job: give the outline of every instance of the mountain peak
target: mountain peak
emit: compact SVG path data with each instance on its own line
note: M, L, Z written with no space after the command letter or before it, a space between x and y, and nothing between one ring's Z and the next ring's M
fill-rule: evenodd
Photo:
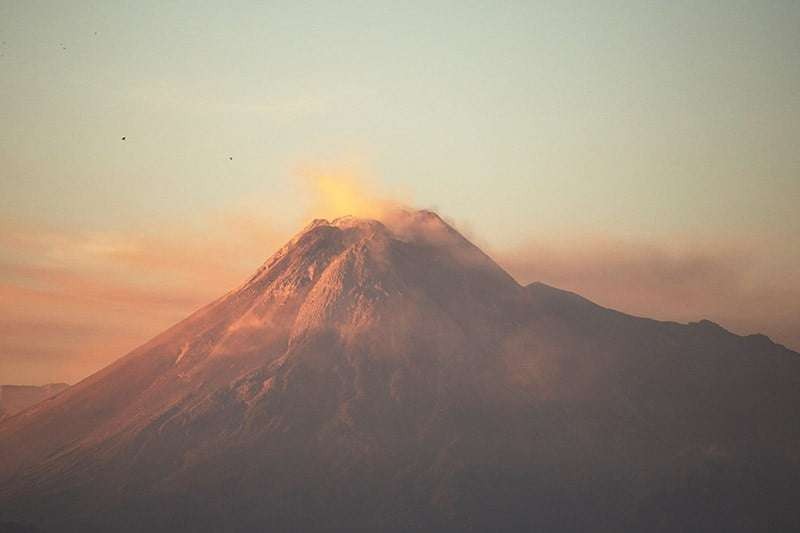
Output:
M358 217L351 215L345 215L331 220L320 218L313 219L300 233L301 234L315 229L319 227L334 227L342 229L355 228L374 228L382 224L376 219Z
M459 233L449 225L435 212L427 209L418 210L407 208L396 208L386 212L379 218L371 218L352 215L346 215L329 220L322 218L313 219L299 234L300 235L320 227L333 227L341 229L352 229L378 231L388 231L395 238L402 240L407 240L419 237L424 233L441 232L447 232L453 234Z
M516 281L484 253L434 212L429 210L396 209L388 212L379 220L348 215L330 220L321 218L314 219L263 264L244 286L249 286L267 277L274 278L278 271L291 270L304 279L308 270L320 274L328 265L336 262L336 258L345 253L363 255L370 251L374 260L386 264L388 269L397 271L405 261L415 263L407 268L422 269L429 273L443 270L458 271L465 275L469 274L491 279L501 292L520 289Z
M4 519L36 521L50 530L91 531L371 531L651 530L653 522L668 525L660 531L697 530L698 503L734 499L705 517L721 531L737 531L749 511L780 530L797 530L798 463L800 358L765 339L724 334L710 323L683 325L643 319L604 309L575 294L537 283L524 288L434 211L397 210L376 219L352 217L314 220L265 262L247 282L89 378L0 423L0 508Z

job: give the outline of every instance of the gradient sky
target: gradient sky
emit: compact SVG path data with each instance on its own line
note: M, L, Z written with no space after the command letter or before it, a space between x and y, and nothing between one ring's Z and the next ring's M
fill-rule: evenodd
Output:
M800 5L796 2L355 2L137 2L0 2L0 383L32 383L80 379L237 283L311 216L330 216L342 210L318 176L358 186L361 206L381 197L439 210L525 283L539 278L627 311L683 321L708 317L739 333L763 332L800 349L800 213Z

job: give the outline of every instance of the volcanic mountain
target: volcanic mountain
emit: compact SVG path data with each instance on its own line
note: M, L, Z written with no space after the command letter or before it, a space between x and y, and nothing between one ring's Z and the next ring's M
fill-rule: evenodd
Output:
M0 519L35 524L45 531L694 531L790 531L800 526L800 356L760 335L739 337L708 321L682 324L633 317L596 305L580 296L541 284L522 286L433 212L407 210L378 221L353 218L314 221L276 253L243 284L104 369L58 395L0 422Z

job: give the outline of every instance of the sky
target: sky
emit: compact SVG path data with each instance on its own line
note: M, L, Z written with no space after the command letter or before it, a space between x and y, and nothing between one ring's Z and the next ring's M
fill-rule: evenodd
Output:
M524 283L542 280L630 313L681 322L709 318L740 334L759 332L800 350L800 5L794 1L661 2L596 0L591 2L227 2L0 2L0 383L40 383L80 380L237 284L312 217L365 211L383 199L438 211Z

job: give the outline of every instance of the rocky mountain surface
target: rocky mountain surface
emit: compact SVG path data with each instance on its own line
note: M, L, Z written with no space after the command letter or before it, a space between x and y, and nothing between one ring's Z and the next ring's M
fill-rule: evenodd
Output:
M0 419L10 416L57 394L68 387L69 385L65 383L52 383L40 386L24 385L0 385Z
M378 221L351 218L316 220L271 257L249 280L106 368L46 401L0 423L0 520L34 524L46 531L616 531L788 531L800 528L800 356L760 335L739 337L708 321L682 324L637 318L599 306L577 295L538 283L522 286L432 211L409 211Z

